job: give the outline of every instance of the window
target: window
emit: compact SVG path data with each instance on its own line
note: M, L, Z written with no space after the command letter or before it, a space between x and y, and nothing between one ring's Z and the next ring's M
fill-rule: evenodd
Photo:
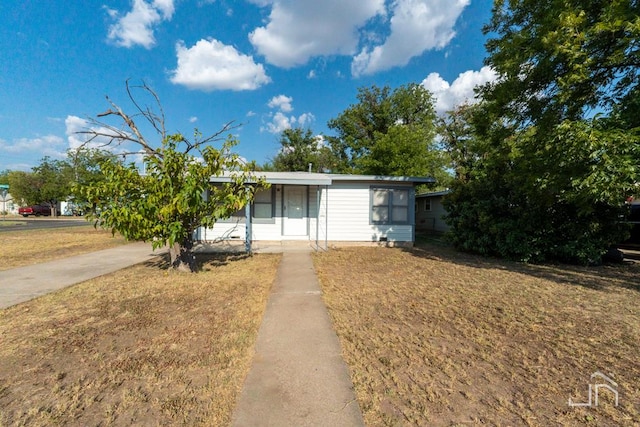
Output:
M235 212L228 218L222 218L218 219L218 222L223 223L244 223L246 215L245 214L245 208L243 207Z
M371 224L410 224L409 211L409 202L410 194L409 189L393 188L379 188L373 187L371 190Z
M255 193L254 198L252 209L252 218L260 220L272 220L274 216L274 210L275 204L273 203L274 199L274 189L273 185L271 189L264 189L259 191Z
M431 211L431 199L424 199L424 211Z
M245 209L241 208L235 212L228 218L219 218L216 222L223 223L237 223L244 222L245 214ZM222 191L223 184L213 184L212 188L208 189L205 196L207 200L211 200L210 199L216 191Z
M255 193L253 202L251 206L251 210L252 222L261 223L274 223L275 205L274 201L275 199L274 185L269 189L264 189L260 190ZM223 223L244 223L246 219L246 207L243 207L232 214L230 218L219 219L218 222Z

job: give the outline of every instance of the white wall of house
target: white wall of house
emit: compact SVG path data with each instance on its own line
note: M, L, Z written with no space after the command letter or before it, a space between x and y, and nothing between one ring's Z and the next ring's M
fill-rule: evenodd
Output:
M17 202L13 198L10 193L6 193L6 197L2 198L0 193L0 214L4 212L9 215L17 215L19 206Z
M369 242L387 241L392 242L413 242L414 232L412 209L413 205L413 185L389 185L371 182L335 182L329 186L301 186L305 190L306 202L306 230L304 234L291 235L287 233L285 205L285 197L286 185L279 184L274 186L275 215L272 221L256 220L251 224L251 241L305 240L322 242L326 241ZM408 206L411 220L409 224L393 225L377 225L371 223L371 186L377 186L408 189L411 196ZM216 223L213 228L199 230L196 238L203 241L228 240L244 240L246 233L246 222L244 216Z
M368 242L386 240L391 242L400 241L413 241L413 225L381 225L371 224L371 186L387 186L374 183L360 183L347 182L343 183L336 183L330 187L327 200L329 208L327 225L329 241L359 241ZM413 191L412 186L407 188Z

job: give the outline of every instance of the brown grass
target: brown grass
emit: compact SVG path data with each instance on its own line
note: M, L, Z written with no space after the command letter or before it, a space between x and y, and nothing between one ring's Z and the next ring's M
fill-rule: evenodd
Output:
M60 291L0 312L0 426L87 426L226 425L251 362L253 345L280 257L276 255L258 255L251 257L218 255L204 261L203 271L197 274L183 274L171 272L152 264L140 265Z
M114 247L126 243L125 239L119 236L113 238L110 231L100 230L87 225L83 226L44 230L4 231L0 233L0 238L3 242L0 246L0 270L4 270L63 258L83 253Z
M390 425L465 426L469 425L528 426L578 425L623 426L640 425L640 264L591 268L559 266L532 266L479 258L454 252L448 248L432 246L410 250L375 248L354 248L329 251L314 258L326 302L342 344L343 351L366 422L369 426ZM615 408L611 394L601 389L599 406L588 408L569 407L568 398L585 403L590 374L600 371L617 381L620 405Z

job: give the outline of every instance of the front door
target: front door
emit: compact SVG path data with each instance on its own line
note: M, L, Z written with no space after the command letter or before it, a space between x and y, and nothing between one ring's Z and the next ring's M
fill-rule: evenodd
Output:
M307 200L307 196L306 187L302 186L288 186L284 185L284 192L283 219L283 235L288 236L304 236L308 235Z

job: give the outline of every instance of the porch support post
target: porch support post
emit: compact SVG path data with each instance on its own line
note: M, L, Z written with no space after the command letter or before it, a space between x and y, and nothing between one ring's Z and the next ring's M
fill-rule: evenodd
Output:
M324 193L325 197L325 245L324 249L328 251L328 199L328 185L325 185L325 189Z
M245 251L250 254L252 251L252 243L251 239L252 233L251 208L251 204L248 200L245 206L245 225L246 223L245 229L246 233L245 234Z
M319 231L320 209L320 196L321 186L317 184L316 189L316 237L315 241L316 247L316 251L318 251L319 245Z

